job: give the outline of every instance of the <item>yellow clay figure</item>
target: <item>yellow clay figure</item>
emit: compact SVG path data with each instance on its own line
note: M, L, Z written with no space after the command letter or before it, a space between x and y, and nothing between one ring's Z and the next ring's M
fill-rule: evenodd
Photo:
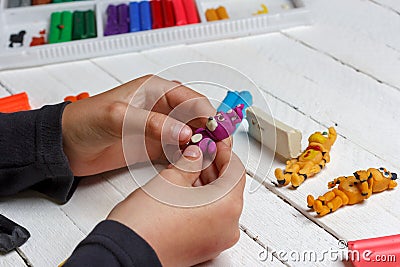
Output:
M330 154L329 154L331 147L336 140L337 134L334 128L330 127L328 132L316 132L309 137L309 145L303 153L295 159L287 160L285 170L277 168L275 171L275 176L280 185L287 185L291 182L293 188L297 188L299 186L308 178L313 176L321 171L330 160Z
M266 5L265 4L261 4L261 10L257 10L255 14L254 12L253 15L255 15L268 14L269 11Z
M397 173L391 173L382 167L378 169L372 168L365 170L356 171L353 176L344 177L346 176L339 177L328 183L328 189L334 188L333 190L329 191L322 196L320 196L315 200L312 195L307 195L307 203L308 207L316 211L318 215L322 216L335 211L342 206L359 203L370 197L372 193L381 192L386 190L395 188L397 185L396 181L397 177ZM339 188L335 188L337 184Z

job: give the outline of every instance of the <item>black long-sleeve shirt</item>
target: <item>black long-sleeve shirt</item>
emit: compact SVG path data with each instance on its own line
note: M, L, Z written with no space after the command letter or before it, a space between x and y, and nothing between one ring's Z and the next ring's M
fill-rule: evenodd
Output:
M12 195L28 188L39 191L53 198L63 204L70 198L76 187L77 183L69 167L68 161L63 151L62 140L61 120L63 111L67 103L63 103L58 105L46 106L38 110L6 114L0 112L0 196ZM79 244L63 266L162 266L155 252L147 242L129 228L115 221L106 220L99 223L89 235Z

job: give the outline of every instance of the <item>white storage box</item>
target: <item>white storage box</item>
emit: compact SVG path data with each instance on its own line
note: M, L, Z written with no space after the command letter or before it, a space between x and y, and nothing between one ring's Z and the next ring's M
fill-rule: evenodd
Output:
M129 3L129 1L96 0L92 1L80 1L8 8L10 0L1 1L0 14L0 69L6 69L39 65L130 52L178 44L187 44L227 38L231 38L270 32L294 26L310 24L311 20L309 13L301 0L197 0L196 2L201 22L194 24L107 36L103 36L106 20L106 8L111 4ZM50 24L50 17L53 12L68 11L94 10L96 18L97 37L95 38L29 47L33 36L39 36L40 31L45 30L47 40ZM209 8L216 8L223 5L230 16L229 20L207 22L205 18L205 11ZM23 46L17 43L10 47L10 34L17 34L21 31L25 31ZM269 14L253 15L261 8L263 3L268 7Z

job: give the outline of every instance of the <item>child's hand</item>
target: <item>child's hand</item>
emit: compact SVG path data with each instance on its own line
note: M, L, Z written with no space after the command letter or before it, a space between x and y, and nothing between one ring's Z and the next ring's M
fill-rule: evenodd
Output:
M202 180L214 180L213 183L198 187L192 185L204 174L197 171L202 165L202 157L201 152L197 146L191 146L185 150L184 155L175 165L163 171L144 187L134 192L114 208L107 219L118 221L132 229L149 243L157 254L163 266L191 266L216 257L219 253L235 244L238 240L240 235L239 226L239 219L243 205L243 193L245 181L245 170L241 162L226 144L220 141L217 145L217 154L213 165L218 176L216 180L210 177ZM214 203L210 198L210 204L194 207L193 199L204 197L204 201L209 195L214 195ZM181 193L175 194L170 190L162 190L168 184L173 184ZM161 203L163 202L170 203L169 200L176 201L185 206L185 200L188 205L183 208ZM204 190L202 194L197 194L196 190Z
M184 144L188 142L192 134L191 128L184 123L188 118L201 116L205 119L200 119L189 122L192 127L203 127L206 121L205 117L215 115L215 110L204 96L190 89L175 82L168 81L155 76L148 75L134 80L102 94L67 105L63 114L62 123L64 151L69 160L70 166L75 176L86 176L122 167L127 165L124 157L122 141L123 126L131 133L123 138L130 144L124 147L132 150L124 152L130 153L129 164L146 161L149 155L150 161L165 158L161 143L161 133L163 137L163 143L170 144ZM169 113L179 105L179 112L174 113L174 118L168 117ZM129 107L129 102L135 94L134 100ZM127 119L124 124L125 114Z

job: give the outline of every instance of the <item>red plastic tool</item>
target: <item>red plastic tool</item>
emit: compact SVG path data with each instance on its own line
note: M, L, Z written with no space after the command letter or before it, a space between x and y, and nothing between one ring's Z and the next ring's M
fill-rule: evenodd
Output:
M195 2L193 1L195 0L182 0L183 2L186 14L187 22L190 24L199 23L200 20L198 14Z
M0 112L7 113L9 113L21 111L31 110L28 97L26 93L24 92L22 93L21 93L6 97L0 99Z
M386 267L396 267L400 266L400 234L398 235L381 237L348 242L349 255L349 259L355 267L383 266Z
M173 0L173 5L175 17L176 25L180 26L188 24L188 23L184 6L182 0Z

